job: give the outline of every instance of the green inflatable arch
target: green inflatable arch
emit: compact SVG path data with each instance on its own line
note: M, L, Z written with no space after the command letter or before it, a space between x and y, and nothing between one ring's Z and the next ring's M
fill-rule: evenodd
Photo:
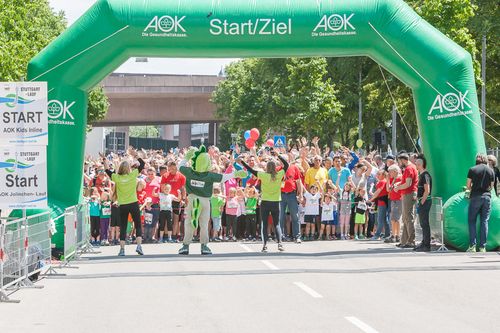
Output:
M28 70L31 81L47 81L49 89L49 201L54 214L81 201L82 179L86 120L87 92L130 57L299 57L322 56L369 56L413 89L418 124L422 137L423 147L429 161L429 168L434 178L434 195L447 200L462 190L468 168L473 165L477 151L485 152L471 57L468 53L421 18L402 0L202 0L100 0L72 26L31 61ZM467 246L466 201L455 198L447 205L446 234L449 243L464 250ZM493 207L488 246L492 248L500 245L500 204L497 200Z

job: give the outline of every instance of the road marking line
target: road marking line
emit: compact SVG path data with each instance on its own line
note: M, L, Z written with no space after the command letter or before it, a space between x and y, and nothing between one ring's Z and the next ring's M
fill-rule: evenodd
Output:
M360 329L364 332L367 333L378 333L378 331L373 328L359 319L353 316L345 317L346 321L347 320Z
M271 270L279 270L279 268L267 260L262 260L261 262L265 265Z
M247 252L254 252L253 250L244 244L239 243L240 246Z
M311 296L314 298L322 298L324 297L308 286L301 282L294 282L294 284Z

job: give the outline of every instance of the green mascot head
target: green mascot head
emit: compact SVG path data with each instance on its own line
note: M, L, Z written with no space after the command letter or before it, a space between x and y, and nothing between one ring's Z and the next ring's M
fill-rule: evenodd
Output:
M191 161L192 169L197 172L206 172L210 170L211 162L210 158L204 145L200 146L194 153L194 155L191 159Z

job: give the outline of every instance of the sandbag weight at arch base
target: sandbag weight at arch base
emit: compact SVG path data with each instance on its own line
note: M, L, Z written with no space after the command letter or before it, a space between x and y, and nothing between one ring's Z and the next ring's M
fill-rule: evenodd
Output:
M462 190L469 167L474 164L475 153L486 151L480 120L471 56L467 52L423 20L402 0L295 0L259 0L251 2L244 0L198 0L167 2L160 0L131 1L115 0L98 0L88 12L30 62L28 70L29 80L48 81L50 114L48 155L49 203L54 210L60 210L78 203L81 198L87 99L87 91L131 56L174 57L262 57L339 56L364 55L372 58L410 87L414 94L418 125L422 136L423 146L435 184L433 195L447 200ZM449 244L463 249L462 240L466 235L464 230L456 231L453 227L464 224L464 217L446 212L452 205L445 204L445 233ZM500 229L499 206L495 202L489 227L492 235L497 235Z

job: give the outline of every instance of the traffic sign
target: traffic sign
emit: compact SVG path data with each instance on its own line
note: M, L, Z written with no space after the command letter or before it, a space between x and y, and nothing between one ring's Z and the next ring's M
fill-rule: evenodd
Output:
M274 136L274 147L278 148L282 148L286 147L286 137L284 136Z

